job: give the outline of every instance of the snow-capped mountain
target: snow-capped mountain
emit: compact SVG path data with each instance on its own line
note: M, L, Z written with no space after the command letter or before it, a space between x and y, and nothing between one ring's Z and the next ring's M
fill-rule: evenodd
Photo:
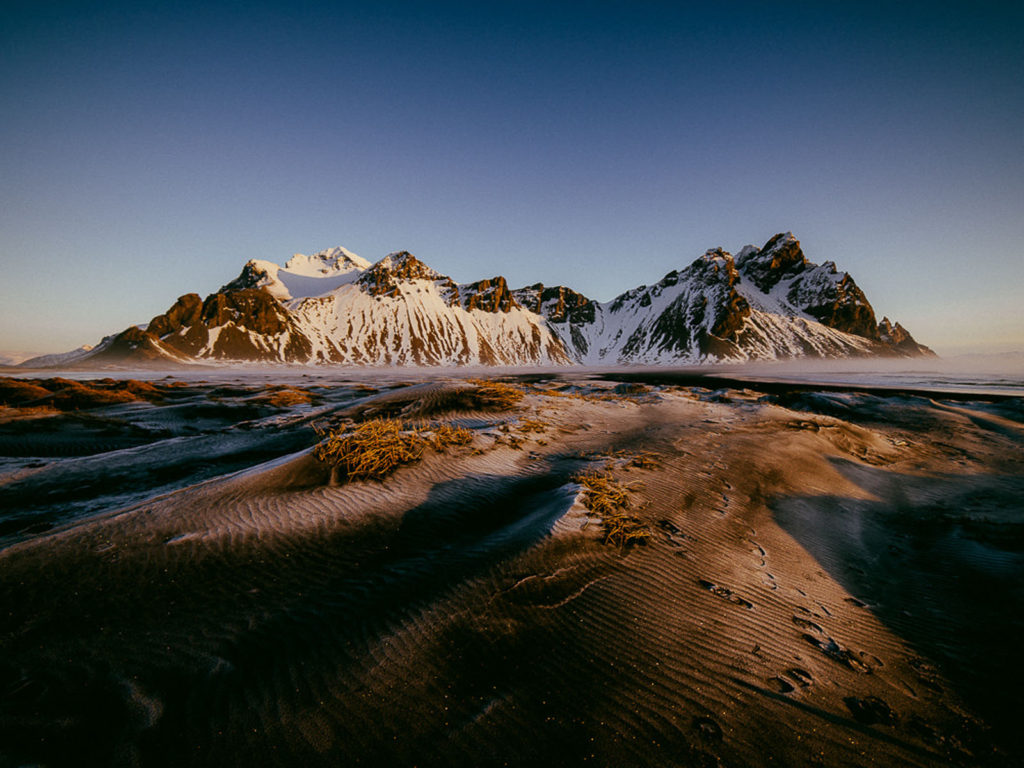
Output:
M735 258L720 248L712 249L682 270L670 272L657 284L635 288L604 304L591 303L584 314L579 307L566 317L559 313L546 315L559 336L569 344L573 358L583 363L696 363L716 361L767 360L800 357L836 357L878 355L914 356L933 353L915 342L901 326L897 333L886 318L880 326L866 297L847 272L839 272L833 262L816 265L807 261L798 242L790 232L774 236L762 249L746 245Z
M934 354L886 318L877 324L872 308L852 278L829 261L819 266L807 261L797 240L789 233L774 236L762 249L747 245L735 257L717 247L682 269L670 272L656 284L634 288L603 304L564 286L533 285L512 291L502 276L461 285L404 251L392 253L373 264L340 247L309 256L296 254L282 266L269 261L249 260L238 277L204 300L189 293L144 327L132 327L72 361L76 363L126 360L181 363L209 360L370 365L466 365L673 364L789 358L881 355L910 356Z

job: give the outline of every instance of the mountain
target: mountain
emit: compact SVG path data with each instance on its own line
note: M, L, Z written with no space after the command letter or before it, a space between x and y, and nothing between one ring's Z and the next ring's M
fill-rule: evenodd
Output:
M879 325L867 298L848 273L838 271L834 263L814 264L805 258L799 242L790 232L773 237L761 248L746 246L735 257L719 248L711 249L684 269L670 272L655 285L637 287L604 304L577 305L569 314L543 312L557 334L569 344L571 357L586 364L615 363L651 364L783 359L796 357L901 356L933 355L930 349L916 343L902 327L896 332L886 319Z
M686 364L800 357L895 356L933 355L897 323L877 322L872 307L851 276L829 262L817 266L807 260L797 239L787 232L771 238L762 248L747 246L734 256L716 247L680 270L671 271L656 284L636 287L607 302L598 302L564 286L533 285L513 290L501 276L460 285L403 250L372 263L340 247L311 255L296 254L282 266L265 260L249 260L238 277L204 299L188 293L143 327L132 327L67 360L75 364L108 363L177 364L204 361L371 365L455 365ZM42 365L39 358L23 365Z

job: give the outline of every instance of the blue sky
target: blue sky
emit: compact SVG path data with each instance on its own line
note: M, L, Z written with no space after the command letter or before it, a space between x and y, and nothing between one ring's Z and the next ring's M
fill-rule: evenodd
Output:
M461 282L503 274L514 284L565 283L601 301L687 264L710 247L761 244L778 231L793 230L811 261L833 260L863 287L877 312L899 320L921 341L949 353L975 346L1024 349L1024 84L1024 3L725 2L453 3L69 3L5 2L0 41L0 350L64 351L149 319L186 292L209 293L234 277L248 258L283 259L340 244L371 260L404 248Z

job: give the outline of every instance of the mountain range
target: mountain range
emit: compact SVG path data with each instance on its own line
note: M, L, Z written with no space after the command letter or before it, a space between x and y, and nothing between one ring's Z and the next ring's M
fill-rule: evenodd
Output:
M403 250L372 263L339 246L313 255L296 254L282 266L264 259L247 261L238 277L204 299L194 293L186 294L144 326L132 326L92 347L26 361L26 367L108 364L191 364L208 361L367 365L541 365L684 364L811 357L918 356L935 354L888 317L878 321L866 296L849 274L827 261L820 265L809 262L792 233L774 235L763 247L746 246L734 256L717 247L652 285L638 286L605 303L593 300L566 286L532 285L512 290L502 276L460 284Z

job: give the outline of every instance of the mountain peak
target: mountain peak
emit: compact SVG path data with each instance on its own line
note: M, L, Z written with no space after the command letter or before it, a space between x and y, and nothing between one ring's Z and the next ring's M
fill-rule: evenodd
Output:
M451 279L428 266L407 251L397 251L389 254L365 270L358 280L359 284L363 286L374 296L396 295L398 282L418 280L445 281L454 287L454 283Z
M336 246L311 255L296 253L286 262L283 268L293 274L311 277L321 277L347 273L354 271L363 271L371 266L369 261L340 246Z
M789 232L776 234L761 248L743 248L737 261L738 265L760 290L767 292L783 279L794 276L804 270L808 265L799 241Z
M406 279L410 280L421 279L444 279L448 277L433 269L407 251L403 250L390 253L370 267L368 271L379 273L387 272L397 279Z
M698 260L707 263L713 263L718 262L727 264L731 266L734 260L732 255L721 247L715 247L707 250Z

